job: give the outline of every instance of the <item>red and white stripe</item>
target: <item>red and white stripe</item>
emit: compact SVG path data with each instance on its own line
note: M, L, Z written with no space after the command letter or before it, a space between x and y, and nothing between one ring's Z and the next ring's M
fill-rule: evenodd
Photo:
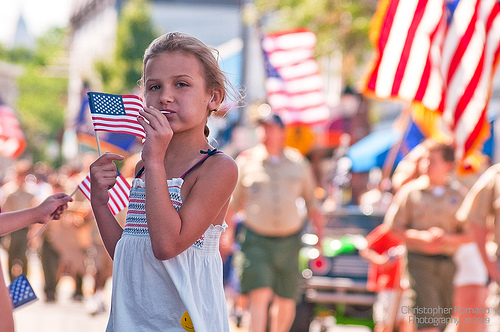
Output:
M95 131L100 131L122 133L134 135L144 139L146 135L144 129L137 119L139 115L139 111L143 109L143 103L140 97L133 95L121 95L126 115L109 115L101 113L91 113ZM105 93L100 95L106 95Z
M396 98L408 101L422 101L429 109L437 109L442 96L442 82L439 70L439 45L441 40L444 15L443 1L409 0L382 0L377 14L382 21L377 31L379 35L375 45L377 53L364 86L364 92L383 99Z
M500 2L493 0L461 0L456 9L451 23L448 28L442 51L442 76L445 81L446 92L443 102L443 118L453 132L457 149L457 157L462 158L477 147L482 134L489 126L486 116L487 107L490 97L493 74L499 59L500 47Z
M26 147L26 141L18 120L15 113L13 109L5 105L0 104L0 154L8 158L16 158L21 155L24 151Z
M267 34L262 41L262 46L270 65L278 72L279 77L268 75L266 86L268 101L274 112L280 114L286 124L315 124L325 122L329 117L329 111L325 100L323 81L320 75L318 65L313 56L316 39L314 33L305 29L297 29L289 31Z
M459 1L449 25L446 20L444 0L382 0L377 15L380 24L373 27L378 36L375 46L377 54L368 72L363 89L364 93L383 99L397 98L411 102L421 102L426 108L440 112L455 141L458 160L464 158L483 143L489 125L486 118L486 112L491 90L492 77L499 59L500 39L500 29L499 2L494 0L463 0Z
M112 213L115 215L128 206L129 202L129 195L131 186L121 174L117 178L114 186L109 191L109 198L108 205ZM85 178L79 185L78 187L83 194L90 200L91 198L91 191L90 172Z

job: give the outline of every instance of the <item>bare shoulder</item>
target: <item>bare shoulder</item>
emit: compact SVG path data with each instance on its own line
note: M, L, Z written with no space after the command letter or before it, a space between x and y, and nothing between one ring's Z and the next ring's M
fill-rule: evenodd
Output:
M211 169L210 172L216 172L225 176L237 176L238 171L238 167L234 159L224 153L219 153L210 158L212 162L208 165Z

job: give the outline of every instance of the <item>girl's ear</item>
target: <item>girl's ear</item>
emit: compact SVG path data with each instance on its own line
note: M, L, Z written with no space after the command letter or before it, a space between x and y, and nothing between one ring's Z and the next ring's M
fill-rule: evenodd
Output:
M222 102L223 96L223 90L219 88L214 88L212 91L212 95L210 100L208 104L208 108L211 110L218 110L219 107Z

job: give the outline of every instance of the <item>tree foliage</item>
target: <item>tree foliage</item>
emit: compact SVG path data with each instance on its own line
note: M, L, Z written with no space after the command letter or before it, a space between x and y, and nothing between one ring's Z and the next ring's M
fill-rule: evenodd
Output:
M257 17L263 30L267 32L303 27L307 28L315 33L317 37L317 44L316 51L318 56L328 55L337 50L342 52L344 59L344 65L348 67L348 75L353 75L356 64L363 60L371 46L368 36L370 21L376 9L377 1L373 0L255 0L255 7L257 11Z
M125 4L118 21L116 46L112 61L101 61L96 64L97 71L100 73L103 86L106 91L111 93L122 94L137 87L137 82L141 78L142 70L142 62L144 51L152 40L157 36L150 14L150 6L148 0L130 0Z
M23 74L18 78L19 98L15 107L18 113L21 126L27 142L27 149L25 153L31 156L34 162L41 161L50 162L56 167L61 160L52 156L47 155L47 144L59 141L64 125L65 109L67 101L67 92L68 82L66 70L64 66L65 47L64 43L65 33L64 29L58 28L53 28L38 38L35 49L17 48L8 49L3 47L0 48L0 59L19 65L23 68Z

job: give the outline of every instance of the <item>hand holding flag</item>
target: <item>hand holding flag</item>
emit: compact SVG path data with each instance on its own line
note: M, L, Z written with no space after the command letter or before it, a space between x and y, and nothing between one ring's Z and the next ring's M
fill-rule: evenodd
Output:
M118 174L115 185L108 191L109 195L108 205L113 215L116 215L126 207L128 207L129 201L129 197L131 186L124 177L120 174ZM91 196L91 191L90 172L84 179L73 192L68 196L72 197L78 189L84 194L86 198L90 200ZM45 228L48 224L48 222L39 229L35 235L36 238Z
M129 197L131 186L124 177L120 174L118 174L115 185L109 190L109 198L108 205L112 213L115 215L128 206L129 201ZM85 196L90 200L91 198L91 190L90 172L81 183L80 183L78 187Z

